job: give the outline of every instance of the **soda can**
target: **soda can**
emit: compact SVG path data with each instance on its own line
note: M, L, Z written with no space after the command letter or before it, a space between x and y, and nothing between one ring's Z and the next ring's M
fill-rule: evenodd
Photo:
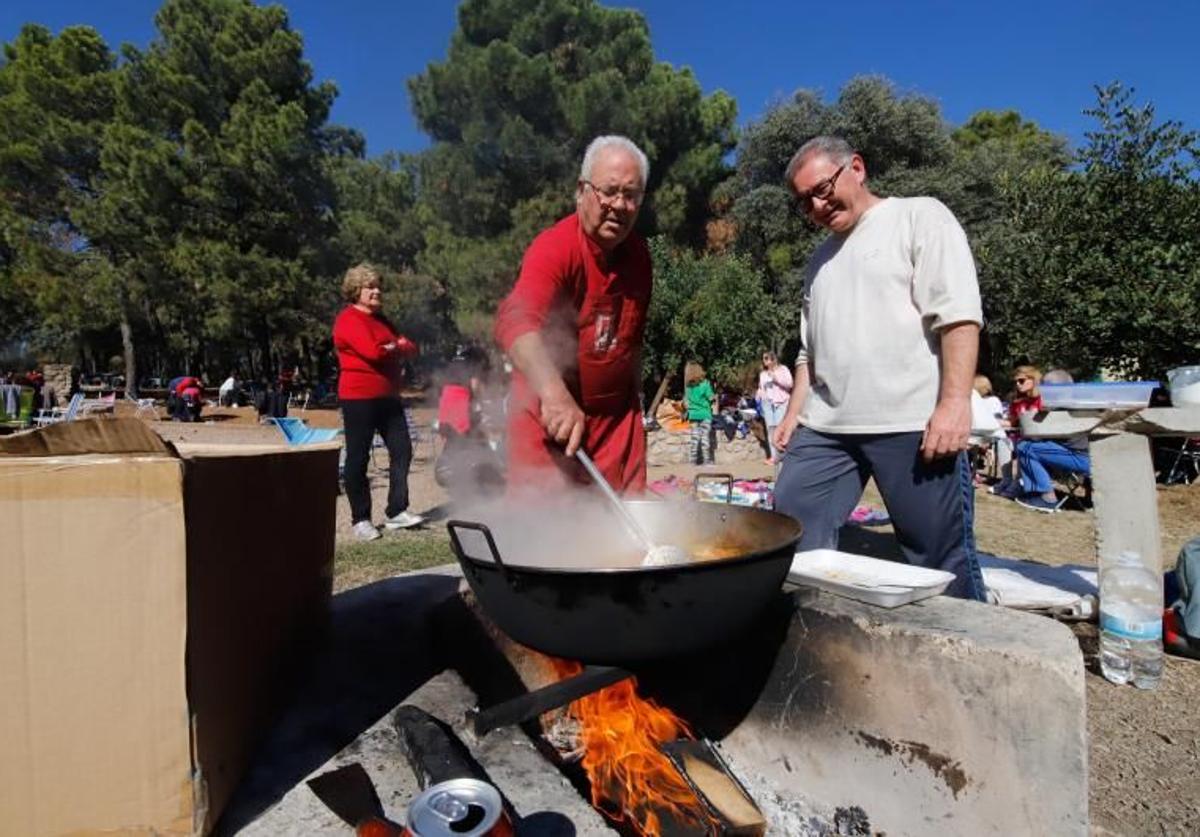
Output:
M497 789L488 783L470 778L458 778L432 785L413 800L409 807L405 834L411 837L514 837L514 828Z

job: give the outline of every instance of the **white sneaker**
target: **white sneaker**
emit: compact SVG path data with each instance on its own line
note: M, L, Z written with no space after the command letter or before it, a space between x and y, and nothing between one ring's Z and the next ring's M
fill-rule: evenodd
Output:
M383 525L389 529L405 529L417 526L424 522L424 517L411 513L407 511L403 511L397 515L386 519Z
M353 531L356 538L361 541L371 541L380 538L381 534L375 526L368 520L363 520L353 524Z

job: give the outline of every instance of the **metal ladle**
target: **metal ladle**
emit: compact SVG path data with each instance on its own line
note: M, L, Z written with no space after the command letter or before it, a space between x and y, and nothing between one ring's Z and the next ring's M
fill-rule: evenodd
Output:
M642 562L643 566L658 566L688 562L691 558L690 554L680 546L668 544L656 544L634 516L630 512L586 452L581 448L576 451L575 455L617 513L629 531L647 550Z

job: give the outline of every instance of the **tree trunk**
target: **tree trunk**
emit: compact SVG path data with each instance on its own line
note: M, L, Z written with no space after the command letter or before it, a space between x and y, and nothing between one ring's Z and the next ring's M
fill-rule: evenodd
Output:
M120 327L123 349L125 372L125 383L126 393L132 393L135 398L138 394L138 386L135 348L132 327L126 306L122 304L121 308Z
M661 401L665 395L668 386L673 376L669 371L663 378L649 407L645 414L647 418L653 418Z
M269 384L274 382L274 375L278 368L273 364L272 341L272 336L270 326L265 317L261 321L259 333L260 348L262 352L262 362L263 374Z

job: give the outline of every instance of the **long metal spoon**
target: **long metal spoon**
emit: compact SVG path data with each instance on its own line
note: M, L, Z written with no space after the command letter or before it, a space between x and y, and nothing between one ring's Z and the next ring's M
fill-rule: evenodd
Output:
M690 561L690 555L681 547L674 545L663 545L655 544L643 527L631 513L586 452L581 448L576 451L575 455L617 513L629 531L647 550L646 556L643 560L643 565L663 565Z

